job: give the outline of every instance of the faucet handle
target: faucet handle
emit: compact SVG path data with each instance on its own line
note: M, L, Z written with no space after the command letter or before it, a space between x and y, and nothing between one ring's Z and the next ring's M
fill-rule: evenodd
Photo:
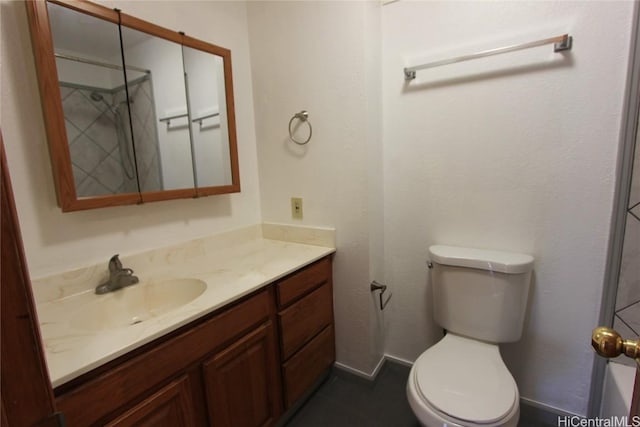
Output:
M112 275L113 274L123 269L123 265L119 259L119 254L116 254L110 258L108 265L109 271Z

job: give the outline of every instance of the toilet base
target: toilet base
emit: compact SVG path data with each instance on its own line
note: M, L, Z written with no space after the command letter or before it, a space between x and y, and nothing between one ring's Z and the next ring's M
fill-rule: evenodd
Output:
M517 427L520 413L519 408L519 396L516 396L516 402L514 406L507 416L501 420L494 423L486 424L478 424L468 422L451 417L430 406L420 398L414 381L414 368L412 368L407 382L406 393L411 408L420 423L424 427Z

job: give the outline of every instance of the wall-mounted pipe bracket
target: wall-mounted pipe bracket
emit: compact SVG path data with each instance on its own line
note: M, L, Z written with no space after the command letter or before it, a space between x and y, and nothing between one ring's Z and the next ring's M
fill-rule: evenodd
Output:
M371 282L370 287L371 292L380 291L379 296L379 300L380 310L384 310L384 309L391 298L393 294L389 294L388 298L383 302L383 295L388 287L385 285L381 284L374 280L374 281Z

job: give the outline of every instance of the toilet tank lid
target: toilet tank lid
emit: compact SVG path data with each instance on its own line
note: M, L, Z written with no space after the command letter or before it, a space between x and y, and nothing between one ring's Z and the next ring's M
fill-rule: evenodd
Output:
M434 245L429 247L429 254L432 261L439 264L444 265L464 267L481 269L509 274L517 274L531 272L534 259L531 255L509 252L441 245Z

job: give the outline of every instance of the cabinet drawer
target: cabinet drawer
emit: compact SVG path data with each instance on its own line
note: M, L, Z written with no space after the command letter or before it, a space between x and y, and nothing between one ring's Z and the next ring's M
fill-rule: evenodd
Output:
M306 392L326 369L330 367L335 359L334 335L332 326L328 326L324 330L283 365L285 393L285 405L287 409Z
M284 279L278 283L277 288L278 306L282 307L292 302L307 293L314 288L331 279L331 259L327 257Z
M315 336L319 332L327 326L332 323L332 294L330 284L325 284L278 314L280 327L282 360L286 360L296 351Z

